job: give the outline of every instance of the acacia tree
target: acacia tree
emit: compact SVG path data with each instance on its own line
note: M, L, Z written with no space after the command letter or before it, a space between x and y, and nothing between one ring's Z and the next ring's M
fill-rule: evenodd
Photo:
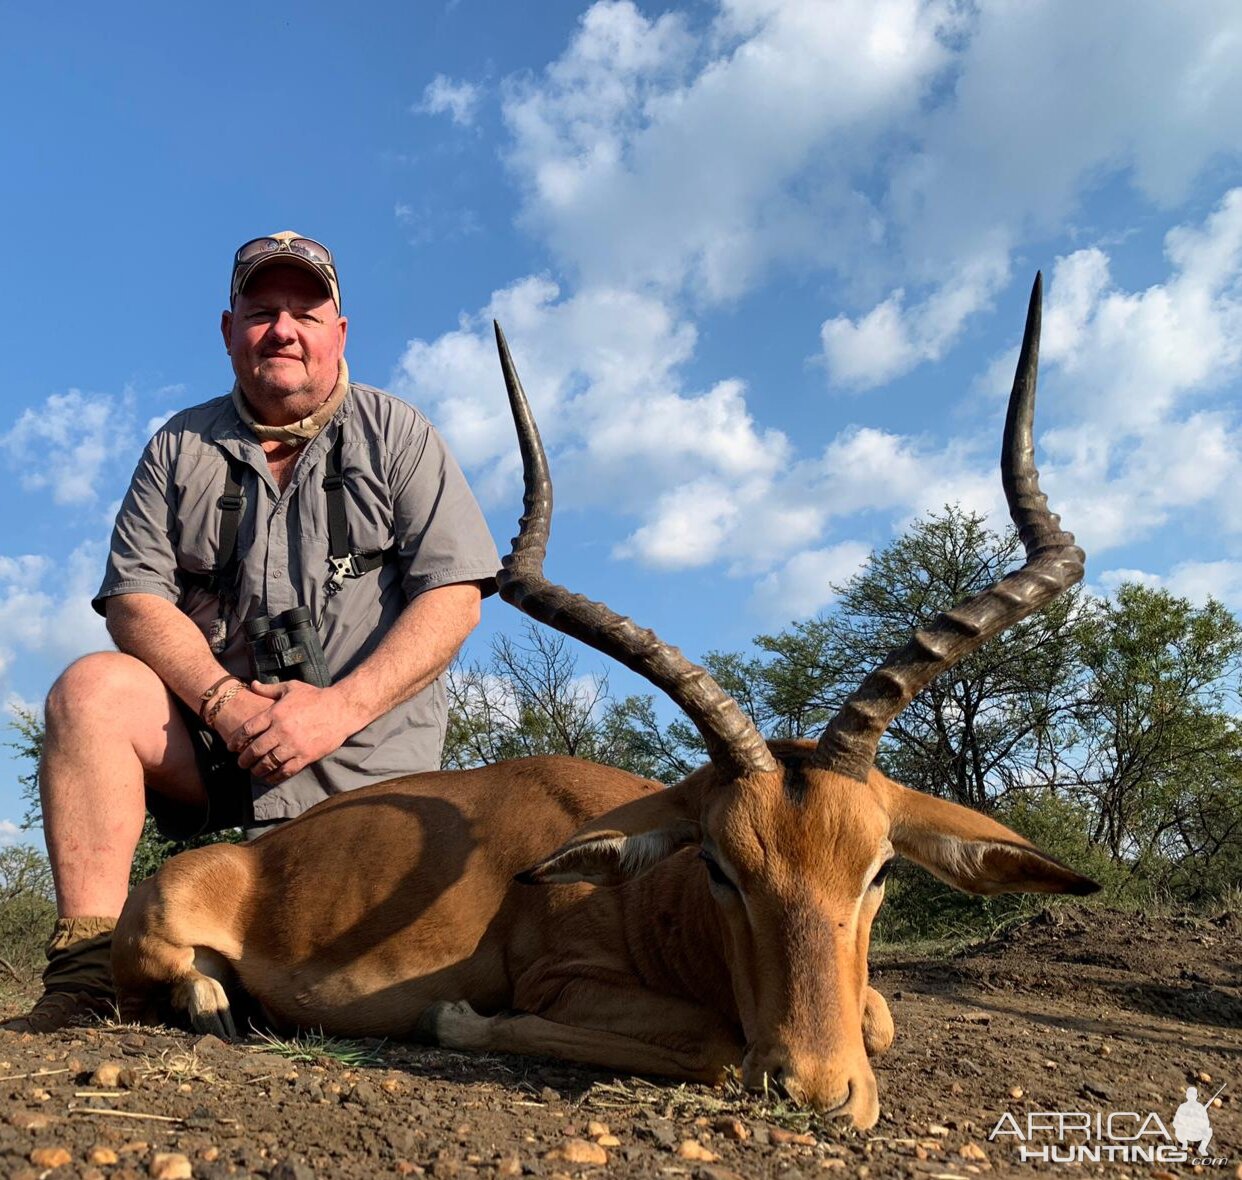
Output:
M678 777L679 746L660 728L650 696L612 697L606 673L580 674L575 653L564 635L527 622L519 638L499 634L493 640L487 661L453 665L447 679L449 713L443 761L445 768L462 769L535 754L563 754L611 765L666 782Z
M1209 882L1238 883L1237 866L1242 857L1242 741L1237 724L1237 675L1242 657L1242 627L1230 612L1213 599L1200 609L1164 590L1126 583L1112 600L1100 601L1078 621L1077 646L1086 671L1086 680L1073 708L1077 725L1075 782L1095 818L1092 836L1137 875L1167 874L1172 867L1187 888L1199 889Z
M987 528L982 516L951 506L916 521L908 532L872 555L864 569L842 587L831 612L778 633L755 638L763 657L751 659L713 654L708 665L730 692L749 694L757 723L772 736L816 735L872 668L935 615L996 582L1017 559L1022 549L1014 531L998 534ZM1082 598L1075 589L980 648L936 680L901 713L890 728L877 759L882 768L907 785L975 807L991 807L1012 792L1047 785L1056 773L1059 734L1067 718L1076 670L1071 624Z

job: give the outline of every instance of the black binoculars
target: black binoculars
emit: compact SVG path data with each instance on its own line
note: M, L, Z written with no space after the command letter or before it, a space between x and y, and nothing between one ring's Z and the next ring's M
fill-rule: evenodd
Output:
M329 687L331 680L322 646L308 608L300 605L275 616L248 620L244 626L254 680L269 684L298 680L321 687Z

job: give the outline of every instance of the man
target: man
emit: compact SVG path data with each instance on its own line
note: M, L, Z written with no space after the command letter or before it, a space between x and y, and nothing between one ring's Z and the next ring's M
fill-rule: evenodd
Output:
M229 827L253 827L293 817L332 793L438 765L447 712L440 676L478 619L480 598L494 590L497 552L463 476L435 432L415 409L386 393L349 382L337 272L329 249L289 231L248 242L235 254L229 304L220 325L237 381L231 394L176 414L151 438L118 515L105 577L95 602L119 651L89 655L69 666L49 693L40 780L44 823L60 915L48 952L43 997L29 1014L2 1027L46 1032L108 1009L112 999L109 963L111 930L125 900L132 858L148 808L166 834L177 839ZM329 688L301 682L259 684L251 675L243 623L307 606L318 632L332 680Z

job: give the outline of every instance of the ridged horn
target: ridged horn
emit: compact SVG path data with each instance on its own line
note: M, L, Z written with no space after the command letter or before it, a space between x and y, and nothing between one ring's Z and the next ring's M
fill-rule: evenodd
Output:
M1034 462L1033 425L1041 318L1042 276L1037 273L1031 294L1023 341L1008 408L1001 455L1002 482L1010 512L1027 555L1025 564L991 587L937 617L873 670L847 699L819 738L813 764L865 782L884 731L897 715L935 677L1006 628L1039 609L1083 577L1085 557L1070 533L1061 529L1059 517L1049 510Z
M687 715L703 737L713 764L730 777L775 770L777 765L761 735L732 698L715 681L706 670L686 659L680 651L611 609L548 581L543 573L553 505L552 485L541 440L500 324L495 324L496 342L522 454L524 478L524 511L517 536L497 578L501 596L526 614L614 658L663 690Z

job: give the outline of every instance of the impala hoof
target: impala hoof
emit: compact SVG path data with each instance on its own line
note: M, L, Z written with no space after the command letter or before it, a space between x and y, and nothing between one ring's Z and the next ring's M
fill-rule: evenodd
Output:
M415 1023L414 1036L422 1042L448 1048L473 1048L481 1025L486 1021L466 1001L441 1001L430 1005L420 1013Z

